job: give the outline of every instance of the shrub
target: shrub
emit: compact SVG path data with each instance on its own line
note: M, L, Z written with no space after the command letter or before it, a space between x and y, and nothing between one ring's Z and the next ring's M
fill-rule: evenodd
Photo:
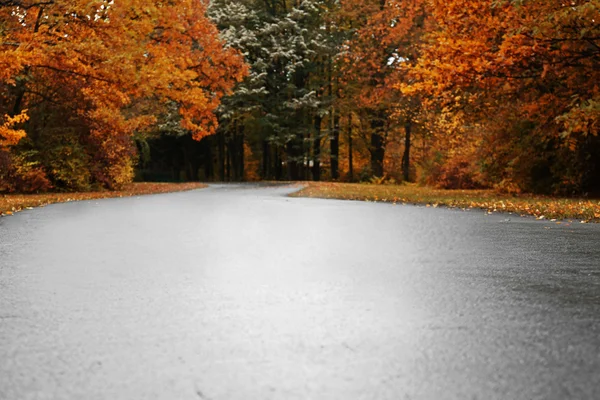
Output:
M44 170L37 162L28 160L26 155L13 155L6 151L0 150L0 192L7 193L17 192L24 193L33 193L48 191L52 186Z

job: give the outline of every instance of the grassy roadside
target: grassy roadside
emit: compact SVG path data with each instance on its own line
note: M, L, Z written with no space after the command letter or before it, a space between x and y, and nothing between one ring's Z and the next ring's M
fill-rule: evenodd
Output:
M466 209L478 208L491 212L509 212L521 215L532 215L539 219L562 220L570 219L585 222L600 222L600 200L561 198L526 195L515 196L498 193L492 190L445 190L413 185L384 185L314 182L304 182L302 190L291 195L295 197L310 197L397 203L404 204L423 204L429 207L436 207L441 206Z
M10 215L21 210L48 205L47 204L75 201L106 198L123 197L183 191L202 188L207 186L198 182L182 183L151 183L144 182L127 184L123 190L115 191L89 192L61 193L27 194L16 194L0 195L0 216Z

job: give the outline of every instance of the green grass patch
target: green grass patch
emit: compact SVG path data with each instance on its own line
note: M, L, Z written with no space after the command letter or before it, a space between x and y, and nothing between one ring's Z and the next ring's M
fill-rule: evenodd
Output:
M528 195L514 195L502 194L492 190L447 190L418 186L413 184L391 185L357 184L321 182L303 182L304 188L290 196L297 197L308 197L395 203L400 204L420 204L430 207L437 207L441 206L455 208L468 209L479 208L491 213L496 212L506 212L534 216L539 219L576 220L583 222L600 222L600 199L590 199L562 198Z

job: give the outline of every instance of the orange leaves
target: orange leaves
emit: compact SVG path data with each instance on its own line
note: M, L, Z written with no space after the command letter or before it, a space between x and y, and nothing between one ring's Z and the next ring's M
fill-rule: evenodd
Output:
M430 20L435 23L427 34L417 64L407 66L408 78L395 84L405 95L422 97L432 111L433 126L447 125L447 114L464 114L451 130L438 129L439 137L459 134L466 139L462 147L475 143L482 150L474 153L474 162L480 162L487 170L487 183L511 182L521 189L549 192L581 190L598 186L589 182L596 180L600 171L594 160L597 154L598 136L600 111L599 88L594 82L600 81L600 26L597 22L600 12L595 1L572 1L567 8L563 1L524 2L475 0L433 0L427 3Z
M0 125L0 148L5 147L11 146L17 144L22 138L26 136L26 132L21 129L14 129L14 126L23 123L29 119L29 117L27 114L27 110L23 110L20 114L13 117L6 115L4 117L4 121L2 125Z
M136 196L150 194L184 191L204 188L206 185L195 182L189 183L132 183L124 185L123 190L108 192L106 191L96 192L61 193L41 194L24 195L18 194L11 194L0 197L0 216L9 216L16 212L35 207L42 207L48 204L66 202L86 200L107 198Z
M146 79L142 82L144 94L159 95L166 100L177 102L180 106L179 110L182 127L192 132L196 138L200 138L214 132L216 121L213 114L222 96L247 74L248 70L240 55L232 49L224 49L216 28L208 20L205 15L205 5L187 0L180 0L170 5L163 5L158 8L157 23L160 28L153 33L152 40L147 43L147 58L141 68Z
M414 107L409 107L410 100L403 99L413 94L408 91L401 93L397 83L406 79L405 68L417 61L421 36L426 26L425 0L411 0L407 1L391 0L382 1L362 0L346 0L341 3L340 16L350 18L354 33L344 45L346 49L341 62L342 87L346 97L355 101L353 107L372 110L385 110L389 114L406 114L407 109L413 112Z
M235 51L223 48L216 29L205 16L205 3L188 0L179 0L155 5L141 0L126 0L115 2L98 1L94 3L78 0L69 2L54 2L30 7L21 20L15 16L14 7L0 7L0 13L14 26L9 37L3 38L0 56L0 64L7 64L0 78L7 83L24 67L39 68L56 75L70 77L73 84L78 86L82 93L98 107L121 108L140 97L159 97L163 100L183 100L180 92L205 90L212 94L223 93L232 88L235 83L244 77L247 71L242 59ZM206 95L194 96L186 95L184 107L198 111L198 122L204 118L200 109L212 112L216 106L205 99ZM23 55L15 62L15 48ZM13 43L12 47L4 44Z
M585 136L598 136L600 131L600 94L594 98L584 101L579 104L574 106L569 112L556 118L557 122L562 124L564 128L560 135L564 138L573 134L579 134Z
M420 204L430 207L444 206L453 208L472 209L483 209L488 214L500 212L534 216L539 219L575 219L582 222L594 221L600 223L600 202L592 200L572 199L530 196L526 195L514 196L502 194L489 190L447 190L411 185L383 185L361 184L304 182L305 188L291 195L295 197L310 197L381 202Z
M0 6L0 87L10 90L0 90L0 116L29 107L32 120L25 128L39 130L31 137L39 160L43 161L49 174L55 177L79 172L83 178L65 181L87 181L89 176L96 183L109 187L120 187L131 178L135 151L132 136L154 129L160 116L180 111L173 119L198 138L213 133L216 126L214 114L222 96L248 73L242 57L232 49L225 49L215 27L206 16L206 3L193 0L178 0L156 3L143 0L95 1L79 0L30 3L21 8L8 3ZM57 163L49 154L62 154L66 141L52 136L69 137L68 142L82 147L73 164L79 167L58 173L55 167ZM12 127L23 120L7 119L6 124L0 119L0 146L7 146L15 143L26 134ZM57 149L45 149L51 142ZM90 171L80 171L87 165Z

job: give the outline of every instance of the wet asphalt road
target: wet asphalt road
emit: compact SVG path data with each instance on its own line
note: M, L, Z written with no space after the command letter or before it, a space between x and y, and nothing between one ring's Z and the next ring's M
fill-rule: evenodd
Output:
M191 399L212 400L259 399L600 399L600 225L560 224L510 216L386 204L287 198L290 187L218 186L191 192L54 205L0 219L0 400L52 399Z

